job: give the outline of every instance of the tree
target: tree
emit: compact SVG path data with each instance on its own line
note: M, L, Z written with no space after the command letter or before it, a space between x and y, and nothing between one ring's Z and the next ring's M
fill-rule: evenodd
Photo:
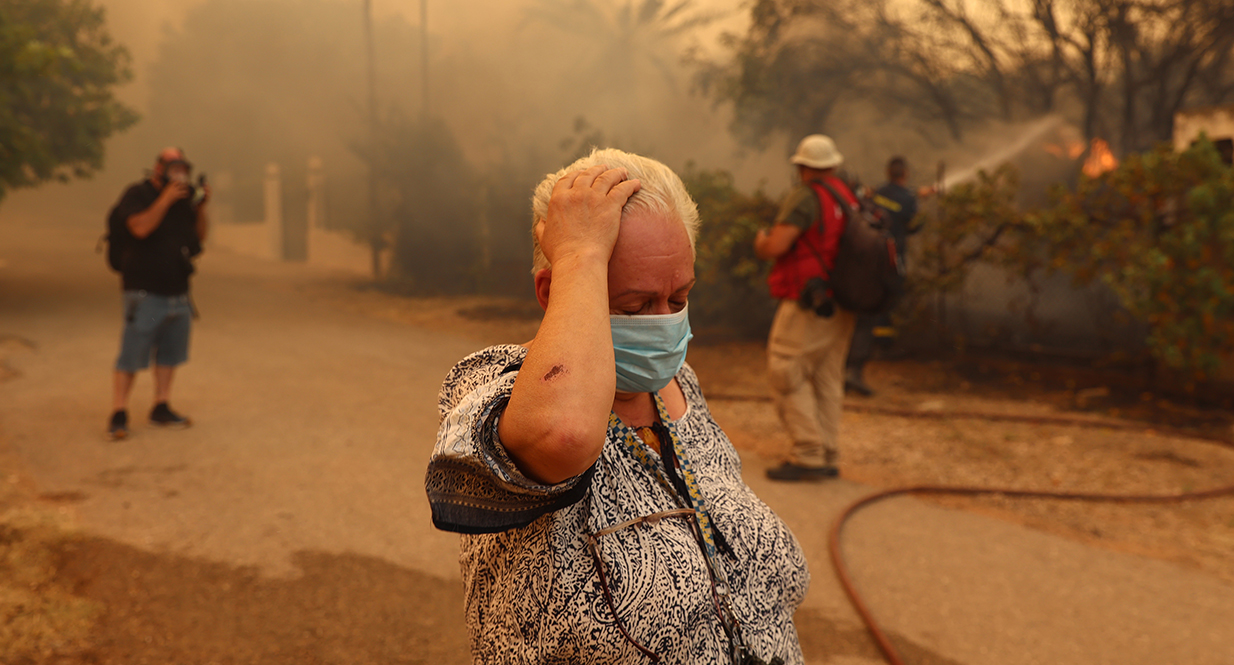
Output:
M394 260L398 279L418 293L454 293L474 291L477 284L477 248L480 239L476 219L480 208L478 176L466 159L453 133L441 118L417 116L415 120L401 115L395 115L382 120L373 150L360 149L361 158L370 164L377 180L384 205L378 216L382 229L393 235Z
M751 27L744 36L728 34L723 41L733 54L732 62L702 63L698 81L702 90L721 103L732 104L735 113L732 128L741 142L762 149L773 139L826 131L836 113L853 113L861 102L896 112L906 109L923 134L935 134L940 129L957 141L961 139L965 122L982 114L988 96L978 83L978 73L966 65L966 57L956 57L958 35L939 25L940 19L910 20L885 0L829 3L806 0L757 0L752 4Z
M12 188L32 187L51 180L66 181L73 177L89 177L103 166L104 139L135 124L138 115L113 97L113 88L131 79L127 49L113 42L106 30L104 10L85 0L0 0L0 115L0 199Z
M792 137L825 129L845 102L859 100L887 113L907 113L925 134L964 140L966 126L990 120L1023 120L1054 112L1069 113L1087 138L1109 139L1120 153L1138 152L1170 138L1174 114L1186 106L1221 104L1234 100L1234 6L1226 0L868 0L755 0L749 32L726 38L733 60L723 63L704 63L699 81L706 92L735 109L734 131L749 144L761 146L783 132Z
M1213 377L1234 350L1234 240L1234 174L1208 140L1202 140L1181 154L1163 145L1149 152L1130 155L1114 170L1095 178L1082 178L1074 191L1056 190L1054 205L1028 217L1031 233L1049 248L1050 268L1069 273L1078 284L1098 282L1109 287L1130 314L1147 325L1149 351L1167 367L1186 371L1199 380Z

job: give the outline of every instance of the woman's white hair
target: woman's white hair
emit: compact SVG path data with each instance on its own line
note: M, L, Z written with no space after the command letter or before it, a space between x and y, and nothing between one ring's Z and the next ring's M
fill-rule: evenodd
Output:
M680 178L668 167L656 160L610 148L603 149L593 148L591 154L546 177L535 189L532 202L533 218L533 273L551 267L534 236L535 226L547 216L549 202L554 187L565 174L603 164L612 169L625 168L630 179L640 179L641 189L627 201L622 210L623 218L631 212L640 210L661 213L684 224L693 252L699 221L697 207Z

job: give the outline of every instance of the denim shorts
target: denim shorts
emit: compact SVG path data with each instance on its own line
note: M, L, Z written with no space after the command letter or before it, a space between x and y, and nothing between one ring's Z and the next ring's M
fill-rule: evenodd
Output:
M135 372L148 367L152 356L156 365L174 367L187 361L192 312L188 295L162 296L140 291L125 291L123 297L125 324L122 336L120 353L116 363L116 370L124 372Z

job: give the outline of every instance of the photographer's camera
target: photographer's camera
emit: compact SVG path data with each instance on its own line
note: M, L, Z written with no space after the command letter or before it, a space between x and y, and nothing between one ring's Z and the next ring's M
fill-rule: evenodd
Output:
M835 304L830 294L830 284L821 277L815 277L808 279L800 292L798 302L801 307L813 312L822 318L830 318L835 312Z
M171 181L180 183L186 186L187 192L186 198L194 205L200 204L205 199L206 174L199 174L196 186L192 183L187 172L174 172L168 177Z

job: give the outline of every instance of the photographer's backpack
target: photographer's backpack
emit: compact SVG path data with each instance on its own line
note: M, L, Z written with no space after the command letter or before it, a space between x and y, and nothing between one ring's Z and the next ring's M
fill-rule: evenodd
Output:
M847 222L839 243L830 280L834 300L843 308L859 314L875 314L885 312L891 308L902 291L904 276L894 242L881 219L861 203L855 208L826 182L810 182L822 202L821 190L825 190L842 209Z
M108 265L114 272L121 272L133 238L127 227L127 220L120 218L115 207L108 215L106 234L101 237L96 252L104 243L106 247Z

